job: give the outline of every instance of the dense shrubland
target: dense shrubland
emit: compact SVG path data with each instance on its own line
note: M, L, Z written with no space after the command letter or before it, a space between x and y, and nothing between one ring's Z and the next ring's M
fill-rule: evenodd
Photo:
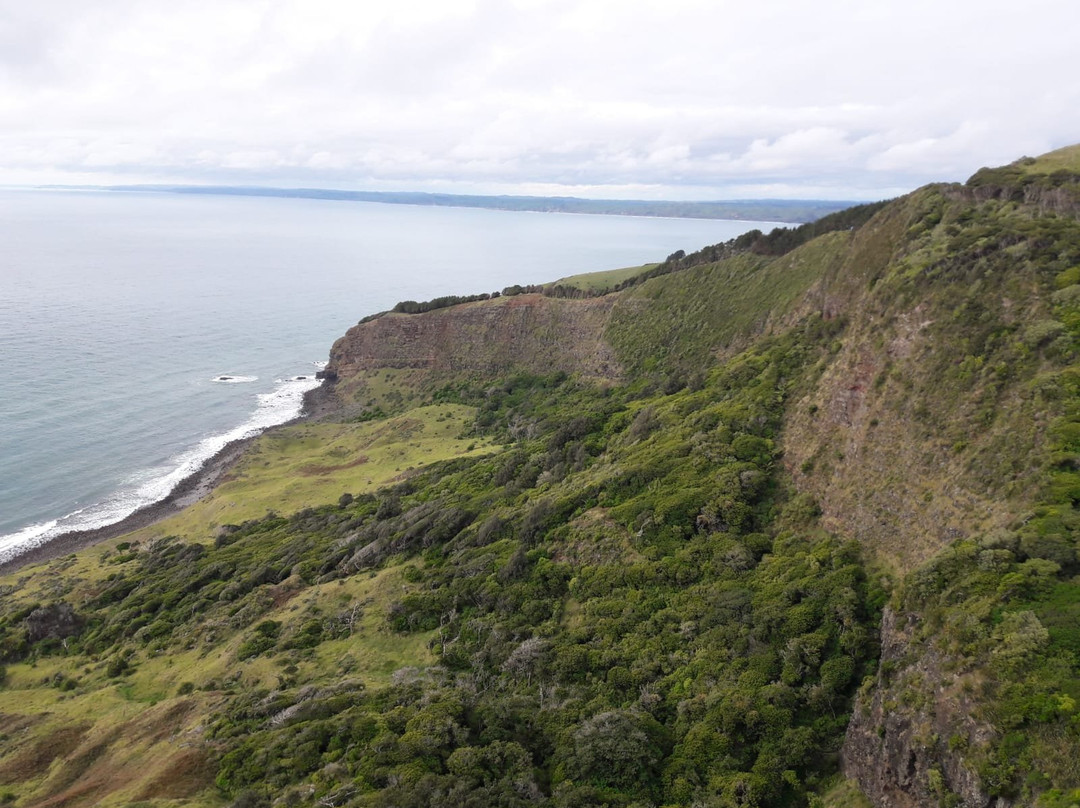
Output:
M76 605L82 628L62 640L28 639L25 609L4 616L0 646L9 662L61 654L76 668L87 657L108 661L107 676L121 681L148 656L216 646L232 638L236 663L269 658L279 669L278 688L249 691L236 680L195 681L186 688L222 692L226 700L208 730L222 793L256 805L284 792L292 803L317 798L333 804L604 805L656 804L799 805L834 772L851 693L873 666L875 613L882 600L867 578L857 548L819 530L812 501L789 495L775 476L775 443L785 398L821 353L820 325L814 323L728 362L693 386L669 394L645 382L623 390L596 388L563 376L516 376L486 388L461 384L441 389L435 397L479 403L476 429L507 441L503 450L486 457L441 463L378 495L343 497L339 504L229 527L210 545L165 540L109 559L116 564L92 598ZM383 606L382 631L423 636L436 665L405 666L384 686L342 676L313 685L297 677L298 667L324 643L349 641L360 604L285 620L276 604L288 593L399 568L408 588Z

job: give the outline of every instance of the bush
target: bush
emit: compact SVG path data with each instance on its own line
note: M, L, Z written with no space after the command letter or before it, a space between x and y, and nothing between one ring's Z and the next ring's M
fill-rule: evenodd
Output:
M663 753L646 730L646 722L638 715L625 711L610 711L596 715L580 724L573 736L573 757L566 765L572 779L584 781L597 786L625 789L646 784L654 778Z
M126 657L121 655L116 655L109 660L106 669L106 674L108 678L116 678L130 671L131 667Z

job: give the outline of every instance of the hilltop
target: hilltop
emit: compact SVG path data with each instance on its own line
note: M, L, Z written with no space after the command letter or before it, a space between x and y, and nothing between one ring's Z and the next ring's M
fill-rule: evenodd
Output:
M445 298L366 318L332 346L318 418L262 436L210 497L176 517L75 554L0 577L0 715L0 799L21 806L131 805L820 806L1073 806L1080 798L1080 517L1080 147L1069 148L784 230L752 234L653 264L458 302Z

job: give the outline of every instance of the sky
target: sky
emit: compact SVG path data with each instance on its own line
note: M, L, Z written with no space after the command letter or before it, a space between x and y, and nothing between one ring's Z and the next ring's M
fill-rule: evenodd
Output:
M762 198L877 199L905 192L930 181L962 181L981 166L1002 164L1080 141L1080 72L1075 59L1080 6L1076 0L801 0L392 0L36 0L0 0L0 185L182 183L689 200Z

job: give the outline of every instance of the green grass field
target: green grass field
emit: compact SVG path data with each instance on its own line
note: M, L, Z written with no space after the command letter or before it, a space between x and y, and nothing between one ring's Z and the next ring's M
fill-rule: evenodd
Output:
M1031 173L1051 173L1058 170L1080 171L1080 143L1053 151L1036 158L1033 163L1025 167L1025 170Z
M489 445L465 434L475 410L451 403L416 408L398 417L357 423L300 424L271 432L256 441L226 479L211 495L174 517L133 534L134 541L169 535L198 540L211 539L218 527L264 516L269 510L286 515L300 509L335 502L343 493L358 494L374 490L401 479L422 466L450 458L489 451Z
M370 688L386 686L396 671L421 671L436 661L428 646L435 632L398 633L387 627L385 616L390 603L418 587L403 578L404 567L398 566L303 589L285 581L277 587L274 605L260 617L281 622L283 635L295 634L304 623L347 613L355 621L348 635L315 647L241 659L238 651L251 632L222 625L217 633L189 636L187 649L160 655L149 648L131 655L129 671L110 677L107 658L85 657L76 669L68 656L52 656L8 665L0 699L0 734L18 733L18 751L0 761L0 781L20 782L19 793L33 796L34 805L70 805L220 806L226 802L208 783L206 751L192 749L192 739L202 739L207 716L213 716L225 693L277 690L296 679L317 687L336 687L349 680ZM81 563L63 565L83 597L96 590L113 565L95 563L101 552L80 555ZM62 688L55 683L66 680L73 684Z
M550 285L557 285L566 286L591 292L597 292L611 289L618 284L641 273L653 268L659 264L651 263L643 265L579 274L560 279Z

